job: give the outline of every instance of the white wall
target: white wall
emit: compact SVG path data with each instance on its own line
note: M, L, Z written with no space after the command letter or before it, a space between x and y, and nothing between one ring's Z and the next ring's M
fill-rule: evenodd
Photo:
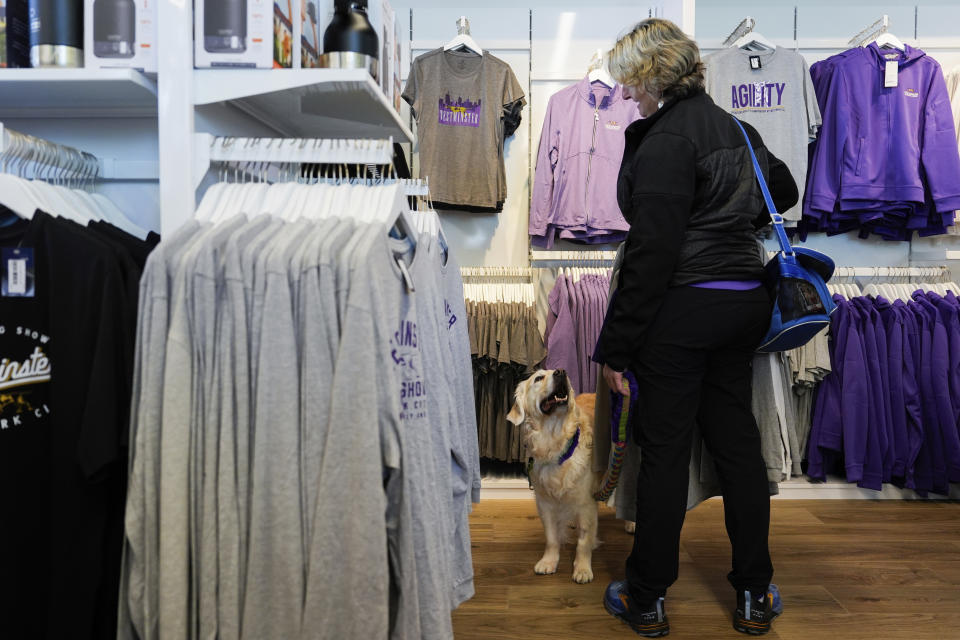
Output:
M654 14L672 19L696 36L705 53L717 48L743 17L750 15L757 19L757 30L778 44L798 49L811 63L843 50L848 39L885 13L891 17L891 31L907 43L919 47L938 60L947 71L960 64L960 3L956 0L929 0L913 3L860 0L767 0L761 2L741 0L677 0L651 3L610 0L588 5L576 0L533 0L520 7L507 0L495 0L482 6L452 8L438 0L413 0L397 6L402 38L409 38L411 13L413 17L413 57L442 44L455 35L455 19L464 14L471 20L472 34L479 43L510 63L528 93L523 125L507 149L508 202L500 215L444 214L444 226L463 265L528 265L528 238L526 234L530 184L546 105L552 93L582 78L596 48L608 49L620 34L638 20ZM943 249L960 249L960 237L951 236L892 243L877 239L861 240L850 234L831 238L816 235L807 244L825 250L841 264L859 266L943 263ZM559 243L557 248L584 248L579 245ZM409 58L401 68L409 69Z

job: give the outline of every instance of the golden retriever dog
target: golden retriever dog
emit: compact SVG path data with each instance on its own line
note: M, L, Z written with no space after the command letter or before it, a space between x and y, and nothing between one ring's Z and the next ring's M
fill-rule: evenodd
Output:
M546 542L544 554L534 568L536 574L552 574L557 571L560 549L568 529L573 526L577 533L577 545L573 568L573 580L581 584L593 581L592 552L597 545L598 505L593 496L604 474L592 471L594 450L594 394L575 395L564 370L540 370L518 385L515 394L516 402L507 417L515 425L522 425L524 441L533 463L529 471L535 494L538 511L544 527Z

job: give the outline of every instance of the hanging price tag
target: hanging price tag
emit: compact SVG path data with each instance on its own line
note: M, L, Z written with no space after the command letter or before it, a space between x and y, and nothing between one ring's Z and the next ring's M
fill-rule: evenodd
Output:
M762 65L760 56L750 56L749 59L751 69L756 70L762 68Z
M4 297L33 297L35 293L35 285L33 253L33 248L17 247L19 248L3 248L0 252L0 261L3 271L2 283L0 283L0 288Z
M899 63L895 60L888 60L885 64L884 88L898 87L898 73Z

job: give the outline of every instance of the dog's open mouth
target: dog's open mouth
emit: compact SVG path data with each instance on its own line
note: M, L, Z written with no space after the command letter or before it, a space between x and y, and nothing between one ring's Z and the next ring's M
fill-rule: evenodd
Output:
M568 401L568 392L566 390L555 392L542 401L540 405L540 408L544 415L548 415L558 406L566 405Z

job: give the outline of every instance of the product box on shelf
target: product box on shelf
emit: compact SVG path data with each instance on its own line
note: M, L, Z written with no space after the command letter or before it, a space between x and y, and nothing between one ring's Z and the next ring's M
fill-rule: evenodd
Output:
M377 80L388 99L392 101L392 89L390 80L392 77L393 71L395 44L395 13L389 0L368 0L367 12L369 20L379 39L380 49L379 55Z
M303 4L301 0L196 0L194 9L195 23L195 68L220 67L263 68L301 68L301 8Z
M4 9L3 48L0 56L3 60L2 66L11 68L30 67L30 41L29 4L28 0L0 0L0 5L3 5Z
M146 72L157 72L156 26L157 22L157 0L85 0L84 11L84 59L86 68L134 68Z
M323 34L332 17L333 11L333 0L300 0L300 12L301 34L300 41L301 51L300 55L302 68L317 68L319 64L319 58L323 51Z

